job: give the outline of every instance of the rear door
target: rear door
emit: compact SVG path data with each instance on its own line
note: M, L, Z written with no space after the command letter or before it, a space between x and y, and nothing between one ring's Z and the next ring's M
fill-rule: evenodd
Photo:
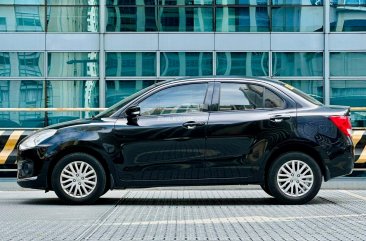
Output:
M206 162L209 172L210 178L245 178L252 177L259 169L262 161L268 152L275 144L285 140L291 136L294 128L296 115L296 107L294 102L287 98L277 93L275 89L265 85L253 82L225 82L216 82L214 93L213 106L216 106L216 110L210 113L207 131L206 156Z

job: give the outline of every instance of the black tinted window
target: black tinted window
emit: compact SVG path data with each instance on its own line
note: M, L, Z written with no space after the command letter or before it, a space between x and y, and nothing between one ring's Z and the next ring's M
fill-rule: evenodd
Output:
M250 84L226 83L222 83L221 86L220 100L219 111L247 110L265 108L285 108L285 102L278 96L270 90L258 85Z
M172 87L162 90L150 96L141 102L139 105L141 109L141 115L152 115L173 114L193 112L199 112L203 110L203 105L207 87L207 83L201 84L190 84Z

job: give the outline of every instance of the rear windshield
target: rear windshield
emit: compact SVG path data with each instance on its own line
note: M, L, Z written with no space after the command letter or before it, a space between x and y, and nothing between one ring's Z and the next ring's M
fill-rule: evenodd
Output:
M284 87L285 87L297 95L298 95L303 98L310 102L311 103L317 105L323 105L323 104L314 98L298 89L288 84L281 82Z

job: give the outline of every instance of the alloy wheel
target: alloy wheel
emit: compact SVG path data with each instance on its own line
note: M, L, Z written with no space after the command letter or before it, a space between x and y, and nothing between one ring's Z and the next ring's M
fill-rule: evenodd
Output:
M96 172L92 166L85 162L81 161L74 161L65 166L61 172L60 179L61 186L64 192L70 196L76 198L82 198L87 196L91 194L97 185L97 176Z
M309 165L302 161L298 160L290 160L282 165L279 170L277 174L277 183L280 190L285 194L292 197L299 197L304 195L310 191L313 185L314 181L314 175L312 170Z

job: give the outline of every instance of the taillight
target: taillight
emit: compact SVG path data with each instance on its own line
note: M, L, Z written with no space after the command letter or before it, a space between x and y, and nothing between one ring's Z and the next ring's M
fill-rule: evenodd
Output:
M330 116L329 119L337 126L339 130L345 134L347 136L351 136L352 132L352 126L350 120L348 116Z

